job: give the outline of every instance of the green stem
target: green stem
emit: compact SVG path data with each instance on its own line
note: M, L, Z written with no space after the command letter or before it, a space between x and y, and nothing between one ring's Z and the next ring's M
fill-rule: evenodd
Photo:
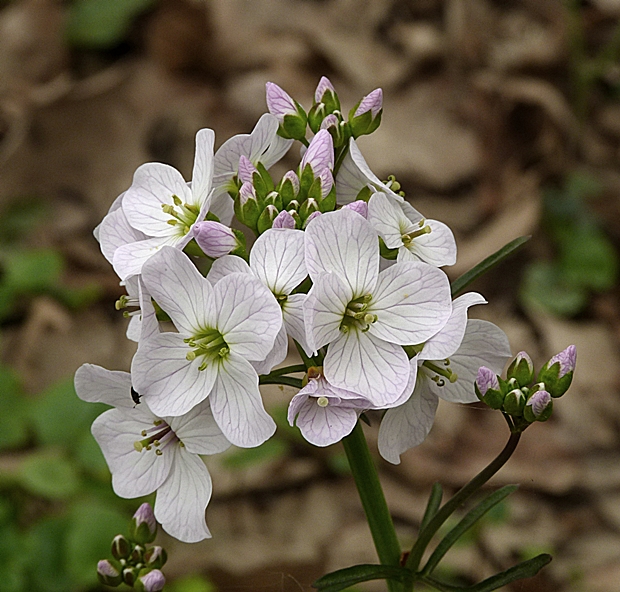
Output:
M400 565L401 550L378 476L377 471L372 458L359 420L352 432L342 440L347 457L360 497L368 522L380 562L385 565ZM395 592L402 590L399 583L387 580L388 590Z
M447 502L440 509L421 532L408 557L405 566L413 571L417 571L423 554L432 538L453 512L500 470L503 465L507 462L515 450L522 433L512 433L506 445L496 458L468 483L463 487Z
M298 378L291 377L285 376L259 376L259 384L274 384L290 386L300 389L302 388L302 380Z
M286 374L302 372L306 372L306 366L303 364L299 364L297 365L293 365L272 370L270 373L264 376L266 378L270 378Z

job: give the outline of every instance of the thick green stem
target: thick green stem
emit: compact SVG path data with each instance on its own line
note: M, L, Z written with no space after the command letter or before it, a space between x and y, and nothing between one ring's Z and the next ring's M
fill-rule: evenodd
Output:
M522 433L512 433L505 447L495 459L468 483L457 492L449 501L444 504L421 532L408 557L406 563L407 568L417 571L424 551L437 531L459 506L463 504L466 500L489 480L492 476L496 474L509 459L516 448Z
M302 380L298 378L291 377L285 376L259 376L259 384L265 385L266 384L274 384L291 386L295 388L302 389Z
M369 525L375 546L381 563L385 565L400 565L401 550L378 476L377 471L372 459L361 425L358 421L352 433L342 440L347 457L361 500ZM387 580L388 589L392 592L396 592L402 589L399 583Z
M269 374L265 375L265 378L270 378L287 374L303 372L306 372L306 366L303 364L299 364L297 365L293 365L285 367L277 368L271 371Z

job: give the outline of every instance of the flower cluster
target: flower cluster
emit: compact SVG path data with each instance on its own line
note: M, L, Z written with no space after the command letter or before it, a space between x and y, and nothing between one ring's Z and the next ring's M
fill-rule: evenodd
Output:
M382 182L365 161L355 139L378 128L382 112L382 94L379 88L360 100L345 118L335 89L327 78L321 79L308 112L276 84L267 83L267 109L251 133L234 136L214 152L214 131L199 130L191 183L170 166L156 163L143 164L135 173L132 185L115 202L94 234L128 292L116 303L131 319L127 336L139 343L128 374L87 364L78 370L75 381L77 393L83 400L103 402L113 407L96 420L92 429L112 472L114 492L123 497L136 497L157 491L154 515L168 533L186 542L210 537L204 514L211 494L211 478L200 456L221 452L229 446L256 447L272 436L277 426L263 406L258 381L273 382L285 373L272 370L287 357L290 343L296 347L307 369L303 382L293 377L302 387L290 402L288 417L310 443L325 447L350 434L364 410L386 409L379 431L379 451L386 460L398 464L401 453L423 441L431 428L439 398L460 404L478 401L473 386L480 365L499 373L511 354L506 334L490 322L467 319L470 306L486 303L482 296L471 292L452 300L448 278L441 267L455 263L457 245L447 225L426 218L409 204L394 176ZM268 170L285 155L295 140L303 143L300 164L275 181ZM230 227L234 216L246 231Z

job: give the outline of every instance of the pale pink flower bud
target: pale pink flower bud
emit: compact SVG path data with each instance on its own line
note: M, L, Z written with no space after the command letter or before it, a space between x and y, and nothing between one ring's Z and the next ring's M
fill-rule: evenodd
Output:
M311 213L306 220L305 225L304 223L304 228L306 228L311 221L321 216L323 214L319 211L314 211L316 212Z
M297 108L294 101L284 90L274 83L270 82L266 82L266 101L269 112L273 115L282 123L286 115L297 115Z
M315 91L315 102L317 103L321 102L322 97L327 90L331 90L335 95L335 90L332 84L328 78L324 76L322 76L319 82Z
M299 178L295 172L290 170L284 174L282 179L282 183L287 180L291 182L296 196L299 193L300 187L300 182Z
M256 200L256 196L254 188L251 182L244 182L239 191L239 196L240 202L242 206L250 199Z
M107 578L117 578L120 574L119 570L115 568L109 560L105 559L106 560L100 560L97 565L97 573Z
M156 533L157 525L153 510L149 503L145 502L137 509L133 516L131 524L130 533L132 540L140 544L150 543L154 540Z
M141 582L144 592L160 592L164 587L166 581L163 573L159 569L155 569L142 576L138 578Z
M276 217L273 221L272 228L282 228L295 229L295 220L289 212L285 211L281 211Z
M327 168L333 171L334 163L334 157L333 140L331 134L326 130L320 130L313 138L303 156L300 165L300 169L302 172L308 163L315 174L319 174L323 169Z
M539 418L544 412L550 404L552 399L550 393L545 390L539 390L531 396L531 398L527 401L526 405L530 406L534 417Z
M205 221L194 224L193 229L193 235L196 241L205 254L213 258L217 258L225 256L238 247L238 241L232 229L218 222L212 221Z
M244 154L240 156L238 171L238 178L244 183L248 182L252 182L254 173L258 171L252 163Z
M343 208L351 209L361 215L365 218L369 217L368 216L368 203L363 200L358 200L343 206Z
M476 380L477 385L481 395L484 396L489 389L499 390L499 382L497 376L493 371L486 367L483 366L479 368Z
M549 368L559 361L560 365L559 378L561 378L570 372L574 371L576 364L576 349L575 345L570 345L566 349L552 357L547 364Z
M321 123L320 128L321 129L327 129L330 127L336 127L336 129L339 125L339 121L335 114L330 114L325 117Z
M329 193L334 185L334 181L332 173L330 169L325 168L320 172L319 177L321 181L321 197L324 199Z
M378 88L362 98L360 103L353 116L357 117L369 111L370 111L373 119L377 116L378 112L382 109L382 105L383 97L381 88Z

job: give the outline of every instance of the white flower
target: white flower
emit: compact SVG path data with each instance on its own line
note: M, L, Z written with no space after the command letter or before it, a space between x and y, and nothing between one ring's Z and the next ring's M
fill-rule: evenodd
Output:
M276 365L285 359L288 347L287 334L297 341L309 355L311 352L306 342L306 335L303 316L303 303L307 294L294 294L290 293L307 277L304 256L304 233L299 230L280 228L272 228L267 230L257 238L250 253L250 261L249 265L239 257L230 255L215 260L207 277L214 285L230 273L242 273L251 274L259 279L272 292L282 309L283 324L273 349L265 359L253 364L259 374L267 374Z
M306 266L314 284L303 306L309 345L314 351L329 344L324 363L325 378L335 386L358 393L379 407L388 405L400 397L407 385L409 374L409 360L402 346L423 343L437 333L447 321L451 312L450 290L447 277L440 269L418 262L401 262L379 273L379 249L377 233L363 217L348 208L324 214L311 222L306 229Z
M215 422L207 401L180 417L156 417L143 401L135 406L131 396L131 377L129 373L111 371L87 363L79 368L75 377L76 392L81 399L91 402L101 402L115 407L98 417L93 424L92 433L100 446L112 474L112 482L115 493L124 498L140 497L157 491L154 514L166 532L183 542L196 542L211 537L205 521L205 510L211 496L212 486L208 470L198 455L219 453L230 445Z
M271 350L282 323L280 307L271 293L260 281L248 274L234 273L225 277L214 286L202 276L187 257L176 249L164 248L145 264L141 277L151 296L170 317L179 333L157 333L140 340L138 350L132 362L132 374L135 387L157 415L177 416L185 414L208 396L216 422L228 439L237 446L250 447L260 445L276 431L274 422L264 409L258 387L258 376L250 362L263 360Z
M140 273L144 263L165 245L183 249L192 238L191 229L195 222L204 220L208 212L211 201L211 188L213 172L213 155L214 133L211 129L203 129L196 134L196 151L191 185L185 182L180 172L168 165L157 163L146 163L136 170L132 185L125 193L122 199L122 210L129 225L147 238L119 246L113 253L113 263L116 273L123 279Z
M387 411L381 423L378 445L382 457L397 465L400 461L400 454L422 442L428 434L432 426L439 399L457 403L470 403L478 401L473 387L480 366L486 366L499 373L511 355L508 339L503 331L490 322L479 320L467 320L467 311L470 306L487 302L480 294L468 293L454 300L451 317L441 331L425 343L419 354L410 360L412 372L417 371L417 378L413 392L406 402Z

